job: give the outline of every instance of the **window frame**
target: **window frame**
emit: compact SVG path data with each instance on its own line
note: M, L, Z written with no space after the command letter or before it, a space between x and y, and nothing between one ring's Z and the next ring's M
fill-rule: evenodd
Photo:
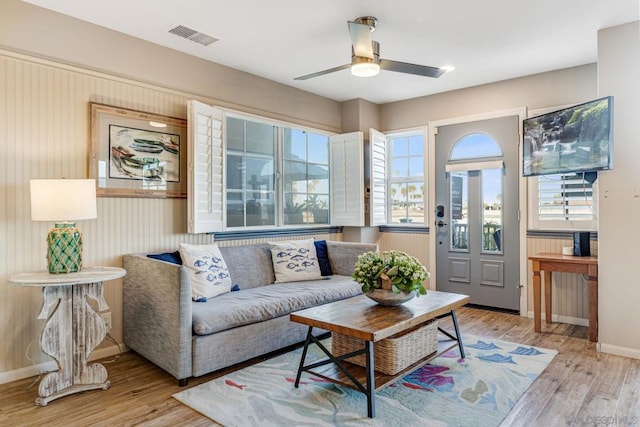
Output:
M284 168L285 161L284 154L284 147L285 129L295 130L327 137L327 151L331 151L329 139L334 133L292 123L228 109L223 109L223 124L222 143L224 155L224 167L226 171L228 151L227 142L228 135L227 118L230 117L247 122L253 122L274 127L274 200L275 224L261 225L246 225L246 209L245 213L245 226L228 226L226 217L227 201L227 193L226 172L223 190L225 194L224 208L225 212L224 231L260 230L278 228L315 228L331 226L331 216L327 223L311 223L285 224L285 207ZM329 169L328 179L329 183L328 195L331 195L331 158L327 165ZM311 162L307 159L305 164L316 164L315 162ZM246 188L242 191L247 192ZM330 211L330 199L329 206Z
M590 189L592 194L591 201L592 218L590 220L578 219L550 220L546 220L540 219L539 210L539 185L540 179L544 179L546 176L537 176L533 177L528 177L529 197L528 221L530 230L545 231L597 231L598 213L598 181L592 183ZM570 175L568 174L556 174L559 175Z
M386 224L380 224L389 227L428 227L428 221L428 146L427 142L428 132L427 126L393 131L383 132L386 139L386 180L385 185L387 196L385 209L387 221ZM391 196L392 184L409 184L407 183L420 182L423 187L423 209L422 222L415 223L411 222L405 223L396 223L392 222L392 210L393 200ZM419 135L422 137L423 150L422 155L422 162L423 172L422 176L417 175L400 178L393 178L393 162L394 156L392 156L393 142L391 140Z

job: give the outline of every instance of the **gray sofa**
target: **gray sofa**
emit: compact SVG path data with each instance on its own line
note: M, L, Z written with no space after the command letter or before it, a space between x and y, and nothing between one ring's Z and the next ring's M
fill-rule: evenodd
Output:
M184 266L149 258L144 254L124 254L123 261L127 274L124 280L123 300L124 310L124 342L131 349L165 370L178 379L181 385L186 385L189 377L197 377L302 341L306 337L307 327L290 321L290 312L361 294L361 287L350 277L359 254L376 249L378 245L327 241L328 258L334 274L322 280L282 283L274 283L275 278L269 244L220 247L234 284L239 286L240 290L214 297L205 302L192 302L190 279Z

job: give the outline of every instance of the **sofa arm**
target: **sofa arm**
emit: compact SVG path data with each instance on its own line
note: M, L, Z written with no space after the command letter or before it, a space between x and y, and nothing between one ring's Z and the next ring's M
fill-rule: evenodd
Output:
M187 273L182 266L149 258L142 254L123 255L123 263L127 273L123 287L124 329L124 341L127 346L180 380L192 377L192 310L191 287Z
M363 254L370 251L378 251L378 245L376 244L327 241L328 256L334 274L347 276L351 276L354 272L354 267L359 255Z

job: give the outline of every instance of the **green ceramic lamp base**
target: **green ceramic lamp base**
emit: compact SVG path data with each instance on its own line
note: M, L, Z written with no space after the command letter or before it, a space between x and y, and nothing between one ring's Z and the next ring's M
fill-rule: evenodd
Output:
M82 266L82 234L79 229L75 226L75 223L56 223L54 228L50 229L47 238L48 248L47 255L48 269L49 273L56 274L77 272L81 270Z

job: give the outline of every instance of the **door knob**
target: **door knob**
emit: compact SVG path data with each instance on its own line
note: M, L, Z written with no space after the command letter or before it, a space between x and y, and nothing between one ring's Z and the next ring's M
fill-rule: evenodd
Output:
M446 226L447 224L443 221L441 220L437 222L437 226L440 227Z

